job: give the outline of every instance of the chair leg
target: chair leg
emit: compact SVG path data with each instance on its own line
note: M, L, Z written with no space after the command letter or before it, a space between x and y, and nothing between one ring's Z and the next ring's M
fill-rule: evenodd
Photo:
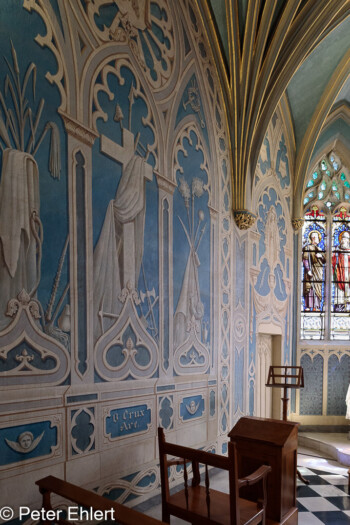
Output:
M170 513L165 511L166 510L162 510L162 521L166 523L170 523Z

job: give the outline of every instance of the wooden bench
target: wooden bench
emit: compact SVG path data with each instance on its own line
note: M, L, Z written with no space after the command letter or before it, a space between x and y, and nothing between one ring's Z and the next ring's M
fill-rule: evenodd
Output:
M62 525L68 525L73 522L63 518L58 513L58 519L51 520L50 515L47 516L48 511L59 513L60 511L52 508L51 501L51 493L56 494L74 503L74 518L76 517L77 509L82 508L82 513L88 513L94 510L94 516L97 517L97 524L102 518L102 513L106 513L106 518L123 525L161 525L163 522L122 505L97 494L60 479L53 476L49 476L36 481L43 498L43 508L48 519L41 519L42 523L47 525L55 523ZM100 511L100 515L96 514ZM83 518L87 518L84 514ZM78 521L74 519L74 522Z
M158 433L162 499L162 518L164 522L170 523L170 515L174 515L193 524L204 525L214 524L241 525L245 524L254 525L265 522L266 492L266 478L272 467L264 465L248 476L238 480L235 443L228 443L228 457L165 442L163 429L159 428ZM227 470L229 477L229 493L224 493L210 488L208 468L209 466ZM183 466L184 489L170 495L169 487L168 470L173 465L179 465ZM257 501L249 501L239 497L239 489L244 486L252 485L258 482L261 484L259 497ZM205 475L204 486L201 485L199 464L205 465ZM187 467L188 463L192 464L193 475L191 485L188 481ZM167 458L172 455L172 459Z

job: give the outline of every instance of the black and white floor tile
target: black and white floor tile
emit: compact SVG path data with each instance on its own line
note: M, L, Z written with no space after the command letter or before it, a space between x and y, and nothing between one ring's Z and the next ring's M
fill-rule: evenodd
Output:
M331 473L329 469L323 470L315 468L299 467L301 473L309 482L308 486L298 480L297 495L297 499L299 512L298 521L298 525L335 525L350 524L350 497L348 493L348 479L346 473Z
M297 480L298 525L350 525L350 496L348 492L348 478L347 471L349 467L340 464L328 457L320 457L319 452L300 448L298 455L298 470L310 482L308 486ZM155 497L153 503L149 501L141 504L137 510L161 520L161 510L160 497ZM228 487L227 472L221 472L211 478L211 487L227 493ZM171 516L171 525L183 525L188 523Z

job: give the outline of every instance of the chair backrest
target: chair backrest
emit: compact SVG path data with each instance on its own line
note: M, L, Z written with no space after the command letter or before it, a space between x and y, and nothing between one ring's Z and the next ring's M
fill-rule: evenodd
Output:
M170 503L173 511L174 503L171 501L169 489L168 468L174 465L183 465L184 487L184 492L187 509L191 510L189 505L190 493L193 488L200 485L200 465L204 465L205 471L205 500L203 504L206 508L206 514L205 523L211 523L210 518L211 518L213 506L219 504L217 499L219 494L229 499L229 503L230 521L231 525L240 525L240 507L238 503L239 496L238 492L239 484L237 469L236 448L233 442L228 442L228 457L215 454L208 452L166 442L163 429L158 428L160 469L162 493L162 506L163 512L162 521L169 522L169 513L177 515L175 512L169 512ZM228 495L211 490L209 480L208 467L214 467L228 471L229 481L229 493ZM188 478L188 463L191 463L193 475L191 485L189 485ZM168 460L167 456L179 459Z

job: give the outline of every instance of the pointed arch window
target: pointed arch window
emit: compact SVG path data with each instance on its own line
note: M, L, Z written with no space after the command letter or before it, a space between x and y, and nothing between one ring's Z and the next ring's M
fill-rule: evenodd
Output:
M350 179L348 170L342 166L341 158L332 150L328 155L324 156L317 165L307 181L304 196L304 223L302 231L301 292L301 326L300 335L302 339L327 340L350 340Z

